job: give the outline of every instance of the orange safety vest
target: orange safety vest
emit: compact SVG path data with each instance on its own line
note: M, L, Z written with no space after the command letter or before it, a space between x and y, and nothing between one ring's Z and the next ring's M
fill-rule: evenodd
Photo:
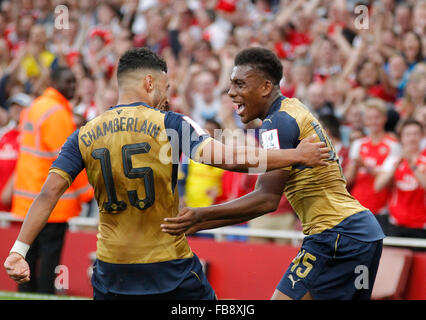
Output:
M35 197L39 194L46 179L50 168L53 162L57 157L61 148L68 136L74 132L76 127L73 121L71 106L66 98L54 88L48 87L41 96L34 100L31 106L21 113L20 130L21 130L19 154L16 167L16 173L12 203L12 213L19 218L24 218ZM65 222L72 217L80 215L81 210L81 203L90 201L93 197L94 192L88 181L86 172L84 169L76 178L72 184L59 200L49 218L48 222Z

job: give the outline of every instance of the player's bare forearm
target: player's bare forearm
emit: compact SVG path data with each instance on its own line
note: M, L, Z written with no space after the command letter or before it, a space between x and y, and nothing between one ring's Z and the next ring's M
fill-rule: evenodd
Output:
M280 199L277 195L267 193L260 189L258 189L246 195L222 204L214 205L209 207L197 208L199 211L200 222L210 221L215 220L215 221L222 220L235 220L235 223L240 223L251 219L252 217L262 215L274 211Z
M222 204L199 208L183 208L177 217L164 219L165 223L161 225L162 231L174 235L179 235L185 233L193 233L197 231L225 226L240 223L275 210L278 203L281 197L275 195L275 202L274 195L269 195L264 193L260 190L256 190L240 198Z
M58 200L68 187L68 182L58 174L54 173L50 173L40 193L36 198L30 208L27 214L17 239L10 253L4 263L4 267L10 278L20 284L30 281L30 269L28 264L25 260L26 251L28 250L29 245L31 245L46 223L50 215Z
M204 221L197 224L190 228L189 228L187 232L184 233L188 234L192 234L195 233L199 231L218 228L243 223L260 216L264 214L262 213L258 213L251 215L247 215L242 218L225 219L217 220Z
M297 148L293 149L267 150L249 146L237 147L223 144L216 140L213 140L204 147L201 154L200 161L203 163L231 171L246 172L251 168L263 172L290 166L296 164L303 164L309 166L326 165L326 160L329 156L329 150L323 142L314 143L315 135L301 141Z
M165 223L161 225L162 230L172 235L177 235L188 232L191 233L200 230L244 222L253 218L273 211L277 208L282 196L282 192L289 175L289 171L285 170L275 170L266 173L259 177L254 191L240 198L221 204L199 208L183 208L179 213L177 217L164 219Z
M26 216L19 234L17 240L27 244L31 244L47 222L48 219L58 200L68 187L68 182L59 175L55 173L50 173L41 191L32 204Z

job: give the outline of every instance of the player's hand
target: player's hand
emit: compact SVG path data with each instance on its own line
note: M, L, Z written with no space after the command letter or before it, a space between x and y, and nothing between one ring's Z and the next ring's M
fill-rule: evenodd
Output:
M190 229L194 230L193 226L200 222L200 218L195 208L185 207L179 211L179 215L173 218L166 218L163 220L167 223L161 225L162 231L170 234L175 236L180 235L185 233L189 233ZM194 231L190 232L191 233Z
M11 252L5 261L4 266L10 278L19 284L20 284L30 281L30 269L28 263L19 253Z
M300 162L306 166L310 166L327 165L326 161L329 157L329 149L324 142L318 142L314 143L313 141L318 137L315 134L302 140L297 147L296 150L299 154Z

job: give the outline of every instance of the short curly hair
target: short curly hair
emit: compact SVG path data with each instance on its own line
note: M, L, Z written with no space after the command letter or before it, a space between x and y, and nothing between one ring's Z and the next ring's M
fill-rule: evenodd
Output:
M120 58L118 65L117 72L117 77L119 78L128 71L132 71L138 69L151 69L161 71L167 73L167 64L161 56L154 52L150 49L146 47L139 48L130 49L123 54Z
M275 54L271 51L267 49L259 47L252 47L243 50L236 55L234 62L235 66L249 65L263 73L265 77L272 81L273 85L279 85L280 82L283 76L283 67L281 63Z

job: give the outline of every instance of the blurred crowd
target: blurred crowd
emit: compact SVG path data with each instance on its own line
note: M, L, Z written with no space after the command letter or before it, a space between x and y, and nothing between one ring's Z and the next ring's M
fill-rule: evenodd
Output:
M298 98L320 119L336 149L350 192L375 214L388 235L419 237L426 238L426 135L426 1L366 0L106 0L0 0L0 173L1 210L8 210L13 189L10 177L19 149L19 114L49 87L51 71L59 66L68 66L74 73L77 85L74 97L71 101L76 125L82 125L115 104L117 100L116 66L120 55L130 48L148 46L167 60L170 85L169 110L187 114L214 135L214 129L240 129L249 133L247 138L257 141L256 128L260 127L260 120L244 125L239 121L235 108L226 93L234 57L239 50L251 46L261 46L273 50L281 60L284 68L281 90L284 96ZM182 205L205 206L230 200L250 192L255 186L256 176L226 172L189 161L182 166L179 175L179 188ZM284 196L279 209L275 212L251 221L248 226L269 229L301 229L291 208Z

